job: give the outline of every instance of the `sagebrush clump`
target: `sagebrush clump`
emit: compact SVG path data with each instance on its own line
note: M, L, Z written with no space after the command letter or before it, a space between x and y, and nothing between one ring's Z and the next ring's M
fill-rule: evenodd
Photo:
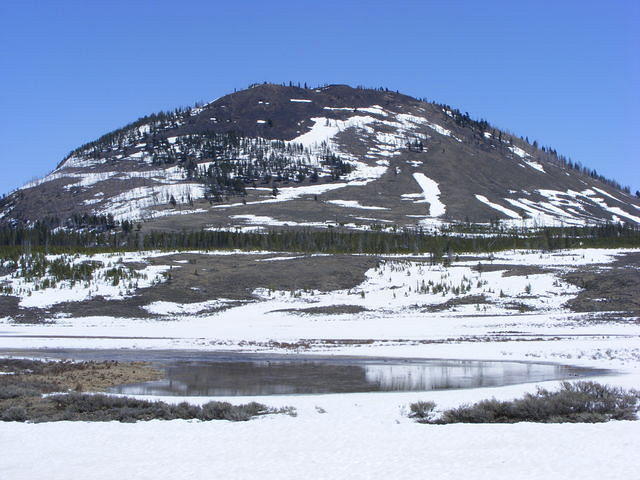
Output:
M55 395L47 398L55 404L55 413L48 418L36 419L36 421L66 420L107 421L115 420L123 422L132 422L156 419L167 420L183 419L187 420L194 419L206 421L213 420L246 421L256 416L273 413L277 411L257 402L240 405L233 405L227 402L212 401L200 406L194 405L184 402L177 404L170 404L160 401L149 401L126 397L117 397L101 394L90 394L71 393L62 395Z
M417 419L418 422L427 422L431 420L434 415L434 410L436 406L435 402L429 401L420 401L410 405L410 410L409 417Z
M446 424L455 423L506 423L529 422L552 423L594 423L612 420L636 420L640 399L640 392L634 390L630 391L589 381L563 382L559 390L551 391L540 387L535 393L527 393L521 398L509 401L500 401L495 399L483 400L471 405L465 405L443 411L439 417L433 419L432 412L435 407L434 402L420 402L412 404L409 416L421 423Z

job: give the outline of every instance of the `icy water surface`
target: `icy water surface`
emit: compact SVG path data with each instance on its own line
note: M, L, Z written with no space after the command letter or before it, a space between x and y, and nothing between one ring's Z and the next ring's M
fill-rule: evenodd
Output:
M564 379L573 379L606 372L549 363L424 359L413 359L254 354L188 351L78 350L46 350L47 357L92 360L147 361L166 372L163 380L118 386L112 392L133 395L218 396L238 396L396 391L421 391L501 386L522 383Z
M293 360L271 360L181 361L165 366L166 378L162 380L118 387L113 391L128 394L203 396L238 396L386 391L422 391L497 386L575 377L579 374L570 368L556 365L501 362L439 360L415 362L389 361L383 362L365 361Z

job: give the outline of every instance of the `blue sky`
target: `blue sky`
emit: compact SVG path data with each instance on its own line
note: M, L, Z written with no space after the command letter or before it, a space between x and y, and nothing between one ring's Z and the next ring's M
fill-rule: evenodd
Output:
M587 1L400 1L232 1L56 1L2 0L0 8L0 192L6 192L53 169L69 150L148 113L210 100L258 81L324 83L382 86L449 104L519 135L528 136L627 185L640 190L640 27L640 4L637 0Z

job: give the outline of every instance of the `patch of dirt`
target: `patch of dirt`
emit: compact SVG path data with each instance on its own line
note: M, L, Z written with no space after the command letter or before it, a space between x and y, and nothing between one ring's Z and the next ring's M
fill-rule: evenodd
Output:
M595 267L582 269L565 275L564 280L583 289L575 298L567 302L567 306L574 311L581 312L620 311L632 316L640 315L640 253L631 253L623 256L611 265L612 268L602 269Z
M431 305L423 309L422 312L430 312L428 313L439 312L449 310L457 306L464 305L475 305L485 304L489 303L484 295L470 295L465 297L454 298L440 304L435 305Z
M38 308L24 308L19 306L20 298L15 296L0 295L0 318L5 317L9 317L13 323L24 324L41 324L46 323L45 318L47 313L45 310Z
M171 272L171 280L153 288L163 300L186 302L204 300L213 298L248 299L253 298L252 291L258 288L269 288L273 290L299 290L297 289L328 291L353 288L364 281L366 271L377 266L379 260L371 257L344 255L318 256L307 256L275 261L257 261L281 255L224 255L189 254L150 259L153 264L163 264L177 260L186 260L190 263L176 265ZM174 296L176 301L165 295Z
M7 316L14 318L16 314L19 309L19 298L15 296L0 295L0 317Z
M367 308L356 305L334 305L330 306L313 307L297 309L293 308L289 309L284 309L274 310L268 313L287 313L319 315L321 314L326 315L355 314L370 311Z
M68 390L81 391L103 391L112 386L156 380L162 378L163 373L146 362L119 362L115 361L93 362L46 362L26 360L0 359L0 371L15 373L11 375L3 375L0 381L7 382L25 381L49 386L50 391L64 391Z
M24 421L30 419L46 418L56 413L55 402L50 401L52 397L44 397L43 394L59 392L102 391L117 385L162 379L163 373L144 362L116 362L112 361L100 362L50 362L18 359L2 358L0 362L0 371L8 373L0 376L0 420L9 421Z
M509 309L518 311L519 313L523 313L535 311L535 308L532 307L526 304L519 302L511 302L504 304L504 307Z
M474 270L481 273L486 272L504 271L502 277L520 276L535 275L540 274L551 273L555 270L536 266L501 264L487 264L479 262L477 266L470 267Z
M12 273L16 270L16 267L10 268L4 264L5 263L0 262L0 277L3 277L8 275ZM1 282L0 284L1 286Z
M102 316L106 315L114 317L129 318L150 318L154 316L142 308L147 302L143 298L137 295L120 300L110 300L100 296L81 302L70 302L58 304L50 307L43 312L49 315L64 314L73 317ZM147 289L137 291L142 293Z

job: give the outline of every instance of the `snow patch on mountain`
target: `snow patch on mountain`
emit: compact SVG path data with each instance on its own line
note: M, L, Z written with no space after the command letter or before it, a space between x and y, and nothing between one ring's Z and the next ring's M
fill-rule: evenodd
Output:
M512 210L498 204L492 202L488 200L488 198L482 195L476 194L475 196L477 200L506 215L514 219L521 219L522 217L516 212Z
M612 221L617 222L621 220L614 217L624 217L625 219L640 223L640 218L626 211L619 207L610 207L605 200L597 195L596 190L601 193L607 195L603 190L594 187L593 189L589 188L579 192L570 189L564 192L560 191L545 189L535 190L540 194L548 198L550 203L556 207L560 208L564 207L573 213L574 220L577 216L583 224L592 223L597 223L598 219L587 213L585 209L589 204L594 205L612 214ZM608 196L627 206L630 205L610 195ZM545 206L544 201L541 206ZM556 209L555 213L560 213Z
M179 183L174 184L147 186L134 188L109 198L100 208L101 212L112 214L116 220L133 220L143 218L150 218L158 214L148 209L151 207L169 204L171 197L181 203L189 203L193 200L204 198L205 194L205 188L203 184L197 183Z
M542 173L546 173L543 166L539 163L532 160L524 160L525 165L526 164L532 168L541 172Z
M440 134L446 136L451 136L451 131L440 126L436 124L427 122L427 126L435 131Z
M270 227L294 226L303 227L325 227L330 224L334 224L334 222L327 221L325 222L300 222L285 220L278 220L268 216L247 214L243 215L231 215L230 218L236 220L240 220L249 225L256 225Z
M594 190L612 199L621 203L627 203L599 188L595 187L593 187Z
M524 198L514 199L506 198L505 200L514 206L521 209L527 213L530 218L530 222L532 227L551 226L560 226L564 224L569 224L580 225L584 223L583 221L572 217L564 217L563 219L559 219L548 211L528 199Z
M508 147L511 152L523 159L527 158L530 156L527 152L520 148L514 145Z
M508 147L510 151L522 159L523 159L524 163L532 168L541 172L542 173L546 173L543 166L539 163L535 161L530 159L531 155L524 150L514 145Z
M389 210L388 208L376 206L369 206L361 205L358 201L346 200L330 200L326 202L329 203L348 208L353 208L369 210Z
M331 220L327 220L320 222L303 222L291 220L283 220L275 219L269 216L246 214L240 215L231 215L229 218L242 221L246 225L233 227L250 232L252 229L245 227L252 226L253 230L271 227L309 227L316 228L339 227L354 230L369 230L371 227L367 225L352 223L338 223Z
M358 108L358 111L379 115L384 117L388 117L389 116L389 112L387 111L382 107L378 105L372 105L374 106L366 107L362 107Z
M164 183L173 183L181 181L185 178L184 170L181 167L175 166L164 169L120 171L105 171L95 172L91 171L83 172L72 172L66 167L43 178L24 185L19 189L28 189L49 182L60 180L70 180L71 182L64 185L64 188L68 190L75 188L87 188L92 187L99 183L114 179L119 180L125 180L137 178L145 179L149 179Z
M626 212L619 207L612 207L607 204L602 198L596 197L590 197L591 200L603 209L613 214L613 216L617 215L637 223L640 223L640 217L631 214ZM614 221L620 221L614 218L611 219Z
M62 166L62 168L87 168L95 166L103 163L103 159L89 158L75 155L70 157L66 160Z
M313 150L319 147L324 143L328 145L338 133L349 128L355 127L372 133L372 129L368 125L376 121L376 118L369 116L354 116L344 120L330 119L326 117L314 117L310 119L313 123L309 131L289 141L289 143L294 143L301 144L306 148Z
M317 195L333 190L343 188L347 186L358 186L365 185L367 181L354 181L346 183L344 182L292 187L284 187L279 189L276 196L271 195L261 200L246 202L240 202L229 204L216 205L211 208L219 209L232 208L241 206L284 202L294 200L304 196ZM270 188L266 190L272 191ZM254 190L260 190L259 188Z
M440 217L446 213L446 205L440 201L440 194L441 194L438 183L429 178L422 173L413 173L414 178L422 190L423 191L422 196L425 202L429 203L429 215L432 217Z

